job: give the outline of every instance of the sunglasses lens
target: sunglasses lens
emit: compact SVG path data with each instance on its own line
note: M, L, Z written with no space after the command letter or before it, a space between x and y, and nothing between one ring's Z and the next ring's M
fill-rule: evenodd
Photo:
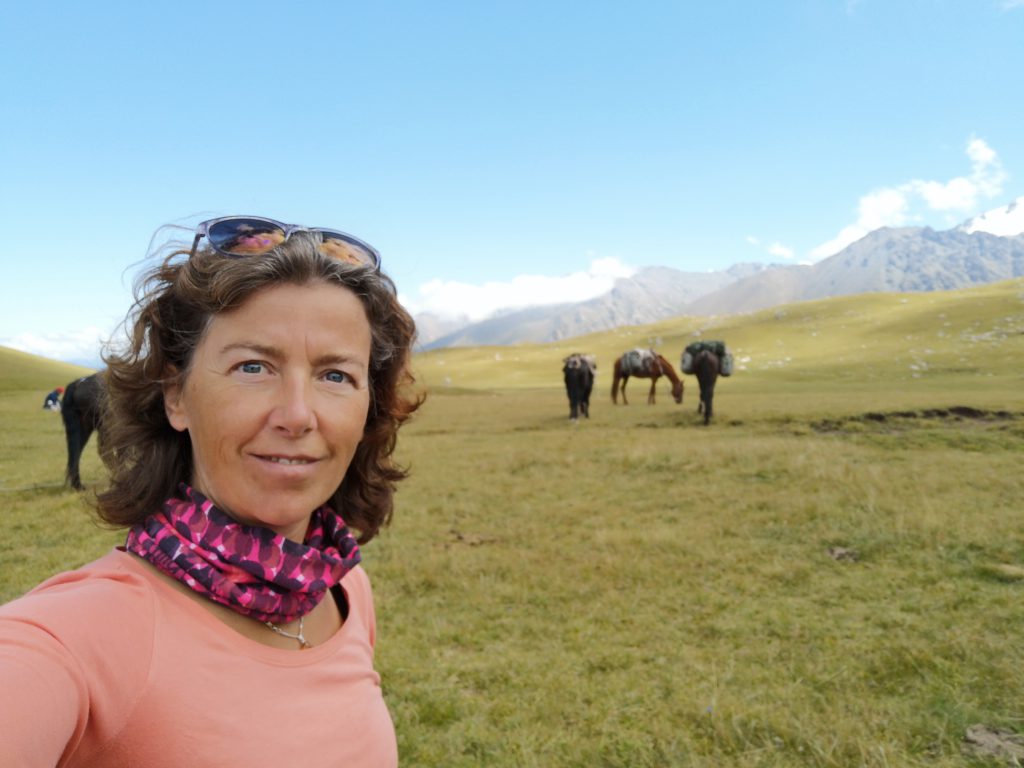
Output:
M379 267L379 258L375 251L365 244L353 238L340 233L327 230L320 230L322 238L322 243L320 247L321 252L328 256L347 263L357 265Z
M247 256L265 254L286 240L285 232L280 226L268 221L252 218L233 218L212 224L207 233L210 243L219 252L234 256Z

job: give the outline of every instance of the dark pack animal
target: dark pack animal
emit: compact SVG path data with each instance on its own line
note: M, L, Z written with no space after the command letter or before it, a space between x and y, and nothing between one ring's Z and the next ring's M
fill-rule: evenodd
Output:
M703 413L706 426L712 417L715 384L719 375L728 376L732 370L732 354L728 352L724 343L719 341L702 341L689 344L682 354L681 368L684 372L696 375L700 390L700 400L697 413Z
M103 388L101 372L72 381L66 386L61 412L65 428L68 455L66 473L66 481L75 489L79 490L83 488L79 472L79 464L82 453L91 434L99 426L102 408Z
M589 419L589 401L596 373L597 364L594 356L576 353L564 359L563 371L565 384L570 406L570 420L576 421L580 415Z
M720 372L720 357L707 349L697 353L694 359L693 368L699 384L700 394L700 402L698 408L698 414L703 410L704 424L708 424L712 416L714 391L715 385Z
M651 350L632 350L625 353L616 360L613 367L612 402L617 404L617 395L621 391L623 404L628 404L626 397L626 385L630 376L651 379L651 386L648 397L648 404L655 404L656 381L663 375L672 382L672 396L677 404L682 402L683 394L683 383L669 362L661 355Z

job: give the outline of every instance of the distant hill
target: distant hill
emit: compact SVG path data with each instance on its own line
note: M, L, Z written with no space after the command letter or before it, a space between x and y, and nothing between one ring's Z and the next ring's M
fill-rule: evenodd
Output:
M527 342L538 343L549 342L628 325L639 325L682 314L691 303L701 297L767 268L762 264L738 264L724 271L712 272L686 272L665 267L651 267L643 269L631 278L620 278L609 293L583 302L533 307L509 312L472 324L423 344L424 350L458 346L503 345Z
M40 408L45 395L58 386L65 386L74 379L95 372L91 369L68 363L53 360L6 347L0 345L0 393L35 390L39 392Z
M631 278L618 280L611 292L588 301L510 311L454 330L437 338L424 334L422 349L549 342L630 325L643 324L681 315L724 315L754 311L786 303L870 292L921 292L958 289L1024 276L1024 234L1002 236L985 231L982 226L1005 231L1016 223L1019 210L1024 210L1024 198L1000 212L991 212L948 231L937 231L930 228L884 228L875 230L832 257L812 265L775 265L741 264L724 271L699 273L656 267L646 268Z
M598 364L598 381L592 403L607 402L613 362L624 351L640 346L656 346L675 367L685 346L697 338L726 340L735 357L737 370L726 386L777 392L787 391L798 380L806 383L837 376L856 386L869 381L901 381L905 387L937 377L963 382L982 381L1017 394L1024 356L1024 277L973 288L942 292L868 293L779 306L757 312L715 317L676 317L640 326L623 327L567 341L518 345L504 350L493 347L457 347L420 352L413 357L418 380L432 391L453 393L543 387L564 388L561 369L562 359L573 351L595 354ZM692 401L693 379L688 377L685 403Z

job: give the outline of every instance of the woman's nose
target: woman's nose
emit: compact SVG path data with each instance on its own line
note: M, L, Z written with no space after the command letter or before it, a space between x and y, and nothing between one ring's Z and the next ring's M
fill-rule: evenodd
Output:
M276 429L282 430L290 434L302 434L311 430L316 427L316 418L312 400L313 395L311 383L298 377L291 378L285 377L278 391L277 401L271 415L271 425Z

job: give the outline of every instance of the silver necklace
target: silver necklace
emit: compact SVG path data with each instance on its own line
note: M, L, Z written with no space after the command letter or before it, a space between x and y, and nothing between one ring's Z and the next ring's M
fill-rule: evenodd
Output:
M300 649L309 648L313 648L312 644L308 642L304 636L304 617L300 615L299 620L298 632L294 633L288 632L269 621L264 622L267 627L278 634L290 639L297 640L300 644Z

